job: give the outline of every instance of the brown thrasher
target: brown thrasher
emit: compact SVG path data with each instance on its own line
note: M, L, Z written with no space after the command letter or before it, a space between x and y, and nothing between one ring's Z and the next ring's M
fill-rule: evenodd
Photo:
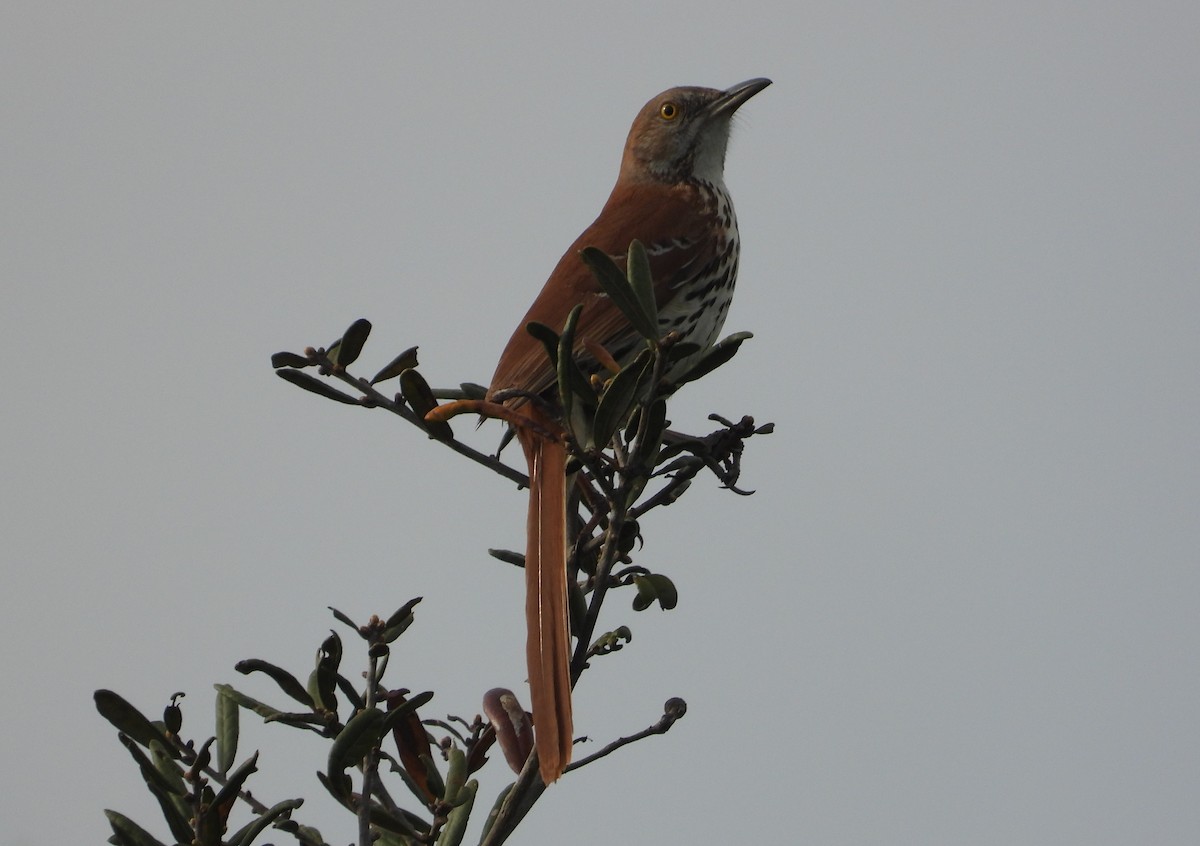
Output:
M623 365L643 340L603 291L578 254L584 247L598 247L623 266L628 247L635 238L643 243L650 259L661 334L677 331L685 341L707 348L716 340L731 301L738 266L739 240L735 215L722 175L732 116L739 106L771 83L761 77L721 90L693 87L672 88L649 101L636 116L626 142L617 183L600 214L564 254L506 346L491 382L489 398L501 392L549 395L557 377L542 343L525 330L532 320L560 331L571 309L583 303L576 330L576 353L588 369L597 369L583 347L599 344ZM545 411L519 397L507 400L542 429L518 426L516 433L527 459L530 491L525 562L528 672L540 773L546 785L558 779L570 759L572 743L570 643L567 614L566 529L566 451L562 441L546 435L559 428ZM695 360L678 362L670 373L680 376Z

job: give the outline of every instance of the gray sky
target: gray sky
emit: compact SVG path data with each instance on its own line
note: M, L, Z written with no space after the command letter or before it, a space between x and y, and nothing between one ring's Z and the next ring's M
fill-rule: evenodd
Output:
M684 696L692 710L674 730L564 779L526 822L522 843L648 843L1192 844L1199 829L1200 445L1200 70L1197 3L749 3L525 5L527 11L416 5L8 3L0 30L3 334L8 352L0 441L6 695L0 698L2 844L100 841L106 806L151 823L158 811L113 732L92 710L91 690L110 686L153 713L183 689L186 726L199 737L211 730L212 682L234 682L267 698L272 688L236 676L231 665L253 655L305 672L336 606L359 619L426 596L391 665L392 684L438 691L437 711L474 715L485 688L523 683L520 579L483 550L521 544L522 496L383 414L333 406L272 377L268 354L328 342L360 315L376 323L363 371L418 343L430 382L485 381L504 342L555 261L608 196L628 124L645 99L674 84L724 86L758 75L777 83L744 108L726 169L743 231L743 268L728 328L757 334L733 363L676 399L670 414L680 428L701 428L708 411L776 421L779 433L748 445L744 500L702 483L687 505L649 522L644 562L676 578L680 609L636 615L615 598L605 623L633 626L633 645L596 665L577 692L577 728L599 744L652 723L666 697ZM256 795L309 797L301 814L335 843L353 839L353 821L326 801L314 777L325 748L246 717L242 752L264 750ZM498 759L482 776L485 807L509 776Z

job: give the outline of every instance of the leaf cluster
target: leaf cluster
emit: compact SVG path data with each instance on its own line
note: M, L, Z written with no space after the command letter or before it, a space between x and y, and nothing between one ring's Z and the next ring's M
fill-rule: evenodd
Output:
M480 846L495 846L508 838L545 789L538 776L529 719L510 691L492 690L484 698L485 717L433 719L421 715L434 695L383 685L392 643L412 624L416 598L386 618L375 617L361 626L334 609L335 618L359 634L366 651L366 668L355 683L342 672L343 643L336 631L323 640L305 679L261 658L239 662L237 672L268 678L288 704L267 704L228 684L216 684L216 733L202 742L181 739L182 711L174 697L159 721L151 721L114 692L97 691L96 707L118 730L158 803L174 840L181 844L248 846L269 826L290 833L302 844L323 844L321 833L292 819L300 798L263 806L244 787L259 762L257 752L236 766L240 711L250 711L269 723L316 734L329 741L328 757L317 777L329 794L358 817L360 845L460 844L479 788L473 776L486 762L488 748L497 743L518 777L497 796L484 825ZM549 395L519 399L540 404L560 428L551 434L566 444L575 481L569 502L569 609L575 647L570 666L575 683L594 659L620 651L633 641L629 624L599 632L600 610L610 590L626 590L633 611L676 608L681 596L673 580L642 559L642 524L651 511L677 503L701 472L710 471L725 488L739 494L740 460L746 439L773 431L745 416L736 422L711 414L718 427L704 436L672 431L666 405L673 392L730 361L750 333L736 333L706 350L660 331L647 256L640 243L632 243L622 268L601 251L586 248L580 256L643 341L623 362L575 337L581 310L575 309L561 328L530 323L527 330L542 343L557 377ZM528 483L522 469L464 441L450 424L455 415L469 411L521 424L520 413L473 382L436 390L420 375L415 345L395 355L369 379L351 374L371 334L371 323L360 318L328 346L272 355L276 375L294 385L335 402L390 411L438 442L521 486ZM672 698L656 722L572 763L568 771L587 765L625 745L668 730L687 710L682 700ZM113 844L151 846L160 842L125 816L109 810ZM230 834L230 815L237 806L250 813L250 821ZM521 553L495 549L488 552L505 563L524 566ZM403 804L394 798L402 788L409 795Z

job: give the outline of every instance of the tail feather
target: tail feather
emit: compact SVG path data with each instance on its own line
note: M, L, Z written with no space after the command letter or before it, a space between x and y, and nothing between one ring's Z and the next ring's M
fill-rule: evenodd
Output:
M570 639L567 615L566 530L566 451L562 444L531 430L519 430L518 434L528 462L530 487L525 568L526 582L527 657L537 751L542 779L547 785L557 780L570 760L573 736L570 673Z

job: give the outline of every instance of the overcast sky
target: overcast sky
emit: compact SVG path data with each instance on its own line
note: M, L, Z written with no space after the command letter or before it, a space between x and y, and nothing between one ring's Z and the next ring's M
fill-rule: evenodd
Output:
M521 578L484 549L521 545L524 497L384 413L334 406L273 377L269 354L328 342L358 316L375 322L362 371L417 343L431 383L486 382L503 344L559 256L605 201L631 117L650 96L677 83L722 87L759 75L776 82L742 109L726 168L744 240L739 288L726 329L756 333L733 363L676 398L670 412L678 428L703 429L708 412L776 422L777 434L747 444L741 499L702 479L686 503L647 522L644 563L676 579L680 608L636 614L616 595L604 623L633 627L633 644L596 665L576 691L577 730L599 745L653 723L668 696L685 697L691 710L670 734L631 747L556 784L524 826L520 843L1193 844L1200 824L1200 103L1200 5L1192 2L817 3L505 4L89 3L9 2L0 16L0 259L6 363L0 437L5 695L0 698L0 844L100 843L113 807L168 836L132 762L92 707L92 690L110 686L155 715L174 691L185 691L185 729L201 738L211 730L214 681L278 701L272 686L236 676L234 662L260 656L305 673L337 607L359 619L425 597L391 664L390 683L439 693L428 713L473 715L486 688L524 684ZM337 844L354 839L354 821L322 796L323 745L244 715L243 752L263 750L254 792L265 800L307 796L299 817ZM498 757L481 776L484 809L510 776Z

